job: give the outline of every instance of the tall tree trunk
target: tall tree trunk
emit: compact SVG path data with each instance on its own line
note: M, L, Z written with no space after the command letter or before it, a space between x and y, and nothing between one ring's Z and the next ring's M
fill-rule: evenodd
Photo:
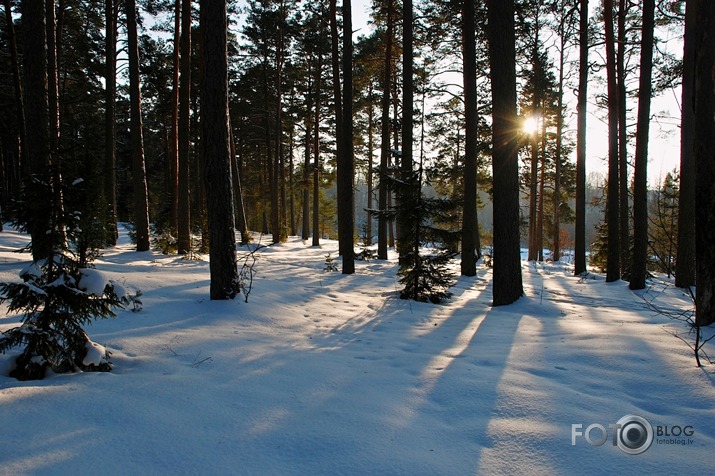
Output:
M608 124L609 162L606 216L606 221L608 230L607 271L606 282L612 282L620 279L620 254L619 189L618 111L618 89L616 79L615 39L613 32L613 0L604 0L604 22L606 37L607 77L608 88Z
M278 34L275 63L276 75L274 88L276 93L275 114L275 123L276 127L275 136L275 154L271 165L273 177L270 188L271 198L271 217L272 239L273 243L278 243L284 240L284 235L281 217L284 213L284 209L281 206L282 202L280 198L283 185L283 173L282 169L283 155L282 95L282 83L283 79L282 74L284 58L284 38L285 4L281 0L279 9L281 17L279 19Z
M44 2L32 0L23 0L22 5L23 44L24 92L25 115L27 138L25 148L29 166L28 170L29 174L40 174L45 173L48 165L50 151L47 55L46 30L46 15Z
M393 73L394 80L392 82L391 98L392 102L392 124L400 124L401 119L400 114L401 99L398 93L399 85L397 79L397 68L395 64L395 70ZM401 148L400 144L401 134L401 128L396 126L391 128L392 136L393 140L392 145L392 149L394 157L394 169L399 170L401 162L400 152ZM399 224L398 220L392 219L390 222L390 238L389 245L397 249L396 237L400 235ZM390 194L388 209L394 208L392 204L394 199L395 207L399 205L396 194L393 190Z
M239 290L236 257L233 202L231 177L229 133L228 91L227 15L226 0L214 0L200 3L201 15L201 30L203 34L203 46L202 50L205 69L202 80L202 130L201 141L205 163L205 179L210 241L210 296L212 300L233 299Z
M295 172L294 158L295 140L295 129L292 124L290 132L288 159L289 160L288 167L289 176L288 187L288 198L289 220L290 232L291 236L297 236L297 226L295 208L295 184L294 180Z
M329 11L331 38L331 56L332 72L333 102L335 119L336 143L336 162L339 168L344 159L344 130L340 78L339 36L338 32L336 0L330 0L329 5ZM343 214L341 198L345 193L342 180L338 177L336 186L337 192L338 235L339 243L339 255L343 256L345 241L340 238L341 230L340 220ZM343 25L344 32L346 27Z
M242 189L241 176L239 168L233 129L229 123L230 147L230 154L232 177L232 183L234 203L235 213L235 221L236 227L240 233L241 238L240 243L243 245L250 243L251 239L248 229L245 211Z
M412 0L403 0L402 15L403 34L402 55L403 62L402 75L402 103L403 109L401 125L402 149L400 155L400 176L404 182L409 181L413 166L413 155L414 85L413 71L414 63L413 56L414 28ZM398 235L397 239L400 263L403 263L407 255L413 252L416 260L419 252L419 245L415 244L415 240L419 240L419 236L411 211L406 209L405 203L417 204L421 191L417 189L409 189L403 186L403 193L397 196L398 202L398 212L397 216L398 228Z
M181 32L181 0L175 0L174 11L174 29L172 63L172 85L171 120L169 129L168 140L169 144L167 161L169 174L169 185L168 189L170 204L170 228L172 233L176 235L178 241L178 233L179 173L179 140L178 136L179 110L179 97Z
M649 135L653 59L655 0L644 0L643 4L639 92L638 115L635 158L633 211L634 217L633 227L634 235L634 247L631 259L632 265L629 288L635 290L645 288L647 271L648 253L648 201L647 178L648 145Z
M135 0L126 0L126 6L128 45L130 88L130 104L132 171L133 181L133 213L136 236L136 251L146 251L150 249L149 219L148 210L148 198L144 152L142 124L141 96L139 70L139 55Z
M46 18L47 58L48 88L49 137L50 143L50 161L57 157L59 146L60 129L59 106L58 77L57 44L56 17L55 0L45 0Z
M323 60L321 51L318 54L318 62L316 71L315 90L315 108L314 131L314 143L313 147L314 151L313 180L313 229L312 246L320 246L320 170L321 166L320 155L320 125L321 93Z
M117 218L116 149L116 119L115 115L116 95L116 51L117 21L118 9L116 0L105 0L105 53L106 57L105 72L105 149L104 172L104 192L109 210L109 227L111 232L108 243L110 246L116 245L118 237Z
M309 70L307 81L306 101L305 122L305 128L304 161L302 181L302 227L301 236L302 240L307 241L310 236L310 189L311 149L310 145L312 141L312 127L311 123L312 105L312 84Z
M576 170L576 212L574 255L574 272L576 276L587 272L586 259L585 218L586 212L586 166L586 140L587 110L588 62L588 0L580 0L579 45L579 74L577 108L577 142L576 151L577 155Z
M19 145L17 155L17 163L19 163L21 168L27 165L26 161L23 157L26 146L26 135L24 105L23 93L18 55L17 44L10 0L3 0L5 13L7 42L10 52L14 91L16 118L18 133L18 141Z
M618 29L616 61L617 86L618 90L618 158L619 200L619 222L620 258L621 276L625 275L630 269L631 254L630 235L629 204L628 161L627 114L627 96L625 62L626 50L626 22L629 9L629 0L619 0L618 17Z
M178 180L177 185L178 189L177 216L177 249L179 254L186 254L192 252L191 227L191 193L190 178L191 146L190 135L191 77L192 50L191 33L192 24L191 11L191 0L182 0L181 21L180 59L179 100L178 135Z
M462 243L462 249L460 269L463 276L476 276L476 263L480 254L477 244L478 231L477 200L478 111L477 106L477 83L475 9L475 0L463 0L462 13L463 77L465 109L465 140L463 208Z
M342 109L343 141L342 159L338 157L337 177L338 187L338 219L339 239L342 244L342 274L351 274L355 273L354 232L354 157L353 134L353 52L351 0L343 0L343 97Z
M389 196L388 179L390 155L390 97L392 78L392 55L394 31L394 21L393 16L394 0L387 0L387 23L385 37L385 54L383 68L383 95L381 101L381 147L379 177L379 190L378 205L381 213L378 217L378 259L386 260L388 256L388 229L389 221L385 213L388 208L388 200Z
M373 224L374 190L373 156L374 150L374 109L372 101L373 95L373 85L371 81L368 87L368 101L367 112L368 116L367 133L367 171L366 175L367 189L367 215L365 229L365 246L371 246L373 235Z
M542 92L541 79L542 74L541 61L539 51L539 36L540 30L539 13L538 9L535 18L533 45L531 53L532 66L534 77L534 87L531 113L532 119L536 122L532 138L530 174L529 212L528 261L534 261L538 259L538 234L537 221L539 193L538 167L539 161L538 138L538 124L544 121L543 117L541 99Z
M539 158L538 133L535 129L532 133L530 139L530 166L529 175L530 179L529 188L529 221L528 244L528 252L527 257L528 261L535 261L538 257L536 238L537 232L537 224L536 224L538 208L538 168ZM538 109L536 98L534 101L534 111ZM531 113L536 115L535 111Z
M66 240L65 226L60 221L64 215L64 198L62 194L61 180L60 133L60 112L58 78L58 51L60 47L58 39L61 35L61 30L62 22L57 19L54 0L45 0L46 20L48 90L49 136L50 162L52 166L51 191L53 198L55 222L54 226L58 234L62 236L62 242ZM61 12L63 7L60 1Z
M686 6L683 64L681 130L679 207L678 212L678 241L675 280L675 285L683 289L695 285L696 255L695 224L696 192L696 169L694 135L695 125L694 94L695 80L694 76L695 68L695 34L696 22L694 1L687 1Z
M556 138L555 165L555 170L553 204L553 224L552 247L552 258L554 262L560 261L561 255L560 228L561 184L561 173L563 142L564 81L565 71L566 47L566 34L565 30L566 14L562 17L559 27L560 48L559 49L559 80L557 96ZM561 7L565 8L565 3L561 3Z
M696 271L697 290L696 303L696 324L700 326L711 325L715 320L715 244L715 89L715 82L713 78L715 71L715 2L707 0L696 0L696 16L698 24L696 37L695 86L694 102L695 106L695 155L697 170L696 195L696 254L697 258Z
M544 208L545 198L545 181L546 159L546 121L542 119L541 126L541 149L540 160L539 183L538 203L536 229L536 237L535 242L537 250L537 259L539 262L543 262L544 236L544 220L545 212Z
M489 52L492 88L493 118L493 144L492 157L493 179L493 201L495 213L493 218L494 232L493 306L511 304L523 295L520 255L519 218L519 186L518 141L513 131L517 128L516 91L516 56L513 0L487 0Z
M46 27L46 14L44 2L32 0L23 0L22 4L24 89L25 122L26 134L25 154L28 164L27 171L29 176L39 176L47 172L50 158L49 114ZM30 225L33 260L37 261L48 257L51 252L51 246L46 238L49 227L49 218L42 220L35 220ZM33 203L32 215L44 218L51 203L49 197L41 197L45 203ZM27 186L31 183L28 179Z

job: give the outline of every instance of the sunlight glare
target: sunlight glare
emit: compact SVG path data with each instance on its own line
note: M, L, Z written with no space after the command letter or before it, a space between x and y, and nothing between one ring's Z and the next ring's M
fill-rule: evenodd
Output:
M538 116L529 116L524 119L522 126L522 130L526 133L530 135L536 133L538 129L539 125L539 120Z

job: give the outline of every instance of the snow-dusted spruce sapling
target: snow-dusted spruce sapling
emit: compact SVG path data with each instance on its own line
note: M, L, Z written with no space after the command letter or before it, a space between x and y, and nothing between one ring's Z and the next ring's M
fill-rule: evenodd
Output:
M409 174L401 171L401 178L390 178L390 184L397 196L397 204L390 212L397 220L400 226L400 237L398 244L400 255L398 275L401 277L400 281L404 286L400 293L400 298L424 302L441 303L453 294L448 290L453 281L447 265L454 256L459 233L450 229L457 221L455 210L457 202L451 199L425 196L423 189L423 175L429 176L429 170L425 175L421 163L418 169Z
M324 267L323 271L328 272L330 272L339 271L338 266L335 260L336 259L332 257L330 253L328 253L325 258Z
M37 199L41 193L51 197L49 227L41 245L48 250L46 257L35 260L20 272L21 282L0 283L0 303L8 303L8 314L17 313L22 315L21 324L4 332L0 338L0 352L4 353L15 346L25 346L9 376L22 380L43 379L48 368L57 373L81 371L110 371L109 352L92 341L82 327L99 318L115 317L113 309L122 308L131 303L138 304L137 295L129 295L122 285L105 278L98 270L80 266L80 255L83 259L96 256L96 249L77 249L87 242L80 227L82 212L74 210L71 200L64 201L63 197L76 196L72 187L81 187L81 182L76 181L70 186L61 186L62 195L50 183L36 180L25 192L25 203L19 205L14 225L27 231L33 219L31 201ZM38 244L30 243L30 249Z

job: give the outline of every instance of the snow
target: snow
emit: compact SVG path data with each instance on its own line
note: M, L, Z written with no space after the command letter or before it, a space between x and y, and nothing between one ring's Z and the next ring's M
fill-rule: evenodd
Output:
M117 298L121 300L128 297L128 293L125 287L121 284L113 280L109 280L109 285L110 283L112 287Z
M106 349L105 347L92 341L88 341L85 346L87 350L87 354L83 360L83 365L87 366L92 365L98 366L105 361Z
M98 321L85 330L112 353L113 373L50 374L44 381L20 382L5 376L14 352L0 357L0 422L0 474L81 474L90 466L108 474L556 474L711 474L715 431L715 394L713 368L696 369L690 348L665 330L685 333L684 325L648 309L644 298L666 309L687 309L688 297L678 290L657 281L642 297L628 290L626 283L574 277L568 265L523 265L526 296L511 306L492 308L491 270L480 267L477 277L456 279L453 299L440 306L397 299L396 260L357 262L355 275L323 272L326 253L337 256L337 242L325 241L316 249L296 238L257 251L256 274L249 300L209 301L209 263L151 252L136 253L123 234L121 243L95 262L100 274L143 292L141 313L121 311L115 319ZM680 431L680 437L655 436L650 449L631 456L612 444L612 426L629 413L646 418L657 433ZM11 230L0 233L0 281L13 280L23 265L4 240L19 242L23 236ZM580 433L592 425L602 425L609 433L605 444L592 447ZM0 330L15 326L19 316L1 314ZM600 439L597 426L589 435L592 441ZM692 437L681 436L684 428L693 429Z
M38 278L42 276L42 271L40 268L39 264L35 262L31 262L26 266L21 269L18 274L22 278Z
M103 295L106 287L109 282L105 275L99 270L91 268L85 268L80 271L81 276L78 285L79 288L89 294L99 296Z

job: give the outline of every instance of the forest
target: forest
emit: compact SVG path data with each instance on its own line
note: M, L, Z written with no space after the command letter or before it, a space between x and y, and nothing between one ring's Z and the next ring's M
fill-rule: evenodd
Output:
M626 280L631 290L644 289L651 273L666 273L695 300L697 327L715 321L713 213L713 136L709 68L710 3L701 1L652 1L519 0L512 2L374 0L368 7L369 19L354 32L352 2L267 0L227 3L219 9L188 0L5 2L0 37L3 64L0 141L2 218L30 234L33 261L39 263L58 253L72 254L77 269L88 268L104 247L117 245L118 223L127 223L138 252L154 249L187 257L211 254L211 299L231 299L241 292L235 245L251 243L257 232L275 245L294 235L318 247L324 239L338 239L342 274L354 274L356 260L388 258L388 248L398 251L403 298L435 302L448 298L451 275L446 263L458 261L461 276L475 276L478 263L493 264L494 306L513 303L522 295L520 248L528 249L527 261L570 261L577 276L588 272L587 267L605 272L607 282ZM648 171L652 97L680 93L680 166L653 187ZM587 129L596 116L608 125L607 177L587 181Z
M0 16L0 416L0 474L328 474L709 474L715 431L715 394L712 352L715 315L715 1L701 0L3 0ZM678 164L657 170L665 142Z

